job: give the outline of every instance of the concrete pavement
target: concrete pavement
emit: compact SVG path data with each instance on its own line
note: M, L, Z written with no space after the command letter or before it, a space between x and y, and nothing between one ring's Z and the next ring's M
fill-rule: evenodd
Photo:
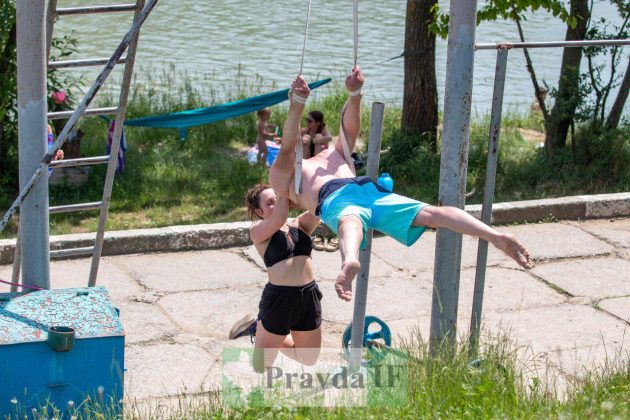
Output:
M580 374L614 354L629 351L630 303L630 218L520 225L498 228L517 235L531 252L537 264L533 270L526 272L493 247L489 252L484 303L484 329L488 332L508 331L519 347L519 356L530 376L557 375L560 382ZM158 398L168 401L181 394L197 394L220 386L221 372L220 358L223 347L248 347L248 338L231 341L226 339L230 326L246 312L256 313L259 299L266 277L263 262L250 245L214 250L110 256L101 260L98 284L106 286L121 315L126 334L126 366L125 387L128 398L142 402ZM387 321L395 337L394 344L409 336L410 329L416 328L426 340L429 332L435 241L435 232L428 231L414 247L407 248L384 236L373 240L367 313ZM324 347L339 347L343 330L351 320L353 305L337 299L333 286L340 264L340 254L312 251L315 272L323 293ZM468 332L474 282L477 241L465 236L463 248L458 333ZM54 288L87 286L90 258L51 262L51 281ZM10 279L11 265L1 265L0 278ZM8 291L8 286L0 285L0 291Z

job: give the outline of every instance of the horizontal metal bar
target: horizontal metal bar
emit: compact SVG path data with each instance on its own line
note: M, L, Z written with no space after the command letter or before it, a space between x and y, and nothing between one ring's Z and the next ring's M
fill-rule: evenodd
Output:
M483 43L475 44L475 50L490 50L502 48L516 49L523 48L545 48L568 47L608 46L619 46L630 45L630 39L616 39L614 40L598 40L576 41L563 41L541 42L509 42L487 43Z
M52 61L48 62L48 66L50 69L71 68L79 67L98 66L106 64L109 60L109 58L94 58L90 59L80 59L76 60L56 61ZM117 64L122 64L126 63L126 57L123 57L116 61Z
M99 115L103 115L116 114L118 110L118 107L108 107L104 108L94 108L85 110L82 114L82 116ZM57 119L65 119L71 117L75 111L73 109L68 111L50 112L47 114L47 118L52 120Z
M51 168L58 168L75 167L93 165L100 164L104 164L109 162L109 155L102 156L82 158L62 160L52 161L49 166Z
M51 214L73 212L81 211L96 210L102 208L102 202L100 201L98 202L92 202L76 204L67 205L53 206L49 207L49 213Z
M94 246L89 246L91 247L73 248L69 249L53 250L50 251L50 259L57 258L63 258L79 256L89 255L93 254Z
M134 11L136 8L136 4L119 4L117 5L105 5L99 6L77 7L59 8L56 10L56 14L61 16L66 15L91 14L96 13L123 12Z

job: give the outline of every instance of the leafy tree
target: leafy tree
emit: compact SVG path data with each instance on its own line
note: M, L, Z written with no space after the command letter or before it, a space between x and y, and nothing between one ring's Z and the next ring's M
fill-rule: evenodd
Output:
M583 54L583 48L564 48L558 88L554 95L555 103L550 113L546 131L545 146L549 156L553 156L554 150L562 148L566 145L566 141L569 129L574 124L575 112L580 104L581 98L579 86L580 80L580 67ZM570 15L575 25L567 25L565 41L585 40L590 18L590 10L588 6L588 0L570 0Z
M17 54L15 0L1 0L0 5L0 197L6 198L15 196L18 190L19 179L18 174L18 138L17 107ZM64 89L68 99L64 107L72 105L75 94L82 84L79 78L49 68L47 85L48 93ZM64 59L76 52L77 42L73 34L58 38L52 38L51 60ZM49 97L49 110L60 110L60 106ZM60 125L57 129L63 126L64 121L59 121Z
M589 121L592 132L598 132L602 127L611 128L617 127L630 87L630 61L619 91L608 118L604 115L608 98L612 89L619 85L619 76L616 71L622 57L620 47L590 47L586 48L564 48L558 87L550 91L556 102L551 110L546 107L544 89L538 81L532 60L527 49L523 49L535 93L543 115L546 134L545 145L548 156L552 157L555 151L566 146L569 129L573 129L575 121ZM618 10L624 22L619 26L610 28L609 22L601 19L596 23L591 20L594 0L570 0L567 9L564 1L552 0L489 0L478 12L478 22L500 18L512 20L516 23L520 40L525 42L522 26L527 11L546 10L562 20L567 26L565 40L628 38L628 21L630 13L630 0L609 0ZM607 80L602 80L603 64L595 64L595 58L602 55L606 51L611 51L609 64L610 76ZM448 19L444 16L440 16L435 26L439 33L446 34ZM580 67L583 56L588 62L588 72L580 75ZM593 92L594 101L586 100Z
M16 192L18 183L17 134L17 105L16 88L17 84L16 65L16 39L15 6L14 1L1 1L0 6L0 196L6 197L11 196Z
M546 134L545 147L549 157L553 156L554 150L565 146L568 129L572 126L576 110L580 104L581 98L579 69L582 57L582 48L564 48L558 88L552 92L556 102L553 109L549 110L544 101L544 94L543 89L537 79L531 58L527 49L523 49L534 88L536 96L543 114ZM583 40L586 36L587 24L590 17L590 10L587 4L588 0L570 0L569 9L566 8L564 2L559 0L489 0L478 12L477 21L491 21L500 18L515 21L521 41L525 42L521 24L526 18L525 13L529 11L533 12L544 10L561 19L567 26L565 40ZM443 35L447 32L448 19L441 16L436 23L436 30Z
M630 90L630 57L628 57L628 65L625 72L625 75L619 89L618 94L614 102L608 117L606 125L608 129L614 129L618 127L623 109L629 94Z
M618 73L618 67L622 58L622 47L618 46L608 47L600 46L584 47L584 55L587 61L588 71L582 75L581 80L585 86L584 90L592 93L592 100L586 100L581 103L578 112L578 119L589 122L589 128L592 133L599 133L605 128L607 103L610 94L613 89L619 86L619 81L621 77ZM630 1L612 1L618 5L620 13L625 14L625 18L620 25L611 25L604 17L595 22L591 20L587 23L587 30L586 39L592 40L623 39L629 36L628 26L630 18ZM610 50L608 61L596 60L604 55ZM620 113L624 103L617 104L621 109L610 111L616 113ZM606 79L602 76L604 69L608 70L609 75ZM617 119L617 126L619 117L613 115L612 119L607 120L611 122ZM589 8L592 16L593 1L591 1ZM619 98L624 98L624 94L621 90ZM625 98L629 88L625 88Z
M537 79L531 58L527 49L523 49L537 99L543 114L546 134L545 147L549 156L553 155L554 148L565 145L568 128L571 124L580 99L579 91L579 69L582 53L581 48L564 48L558 91L553 91L555 98L555 104L552 110L548 110L544 100L545 94ZM508 20L513 20L516 24L521 42L525 42L521 24L526 18L525 13L529 11L534 12L544 9L567 24L566 40L575 40L584 39L586 23L588 19L588 8L583 7L587 0L570 0L570 10L566 9L562 1L556 0L519 0L515 1L501 0L491 0L478 12L478 22L495 20L499 17Z
M628 64L616 98L607 119L606 126L609 129L614 129L618 126L621 116L624 107L630 91L630 55L628 58ZM625 16L623 23L619 29L620 37L629 38L628 30L626 29L630 15L630 1L626 0L611 0L615 4L621 17Z

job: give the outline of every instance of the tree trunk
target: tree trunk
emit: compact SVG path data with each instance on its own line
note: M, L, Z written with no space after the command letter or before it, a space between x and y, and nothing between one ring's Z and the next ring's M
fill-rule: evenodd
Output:
M621 117L622 112L626 102L630 89L630 57L628 61L628 66L626 70L625 74L615 101L608 116L607 121L607 128L612 129L617 128Z
M554 150L562 148L566 145L566 141L569 128L572 123L576 109L580 99L578 95L579 81L579 70L582 57L582 48L564 48L557 94L555 98L555 104L551 111L549 129L546 134L545 145L547 151L552 155ZM570 16L577 18L577 24L574 29L567 25L565 41L584 40L586 33L590 14L587 0L570 0Z
M406 15L404 71L404 91L401 128L405 132L420 136L423 142L428 142L434 151L438 150L436 145L438 118L437 85L435 71L435 57L436 35L429 30L429 25L433 22L434 16L432 8L437 5L437 0L408 0Z

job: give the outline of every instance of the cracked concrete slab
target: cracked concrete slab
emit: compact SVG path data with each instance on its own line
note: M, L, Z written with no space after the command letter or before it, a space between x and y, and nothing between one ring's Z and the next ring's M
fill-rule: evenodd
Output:
M177 325L184 331L188 333L194 333L200 336L211 337L217 340L226 340L230 329L235 322L248 312L256 316L258 312L258 306L264 283L260 283L259 287L241 288L230 288L226 289L176 293L170 294L160 299L158 303Z
M630 261L616 258L594 258L586 260L576 260L553 262L546 264L541 264L532 270L536 275L566 291L574 296L584 296L595 300L619 296L630 295L630 284L627 273L630 273Z
M566 301L566 297L541 282L534 280L525 270L517 270L498 267L489 267L486 271L482 313L489 312L518 311L530 308L559 305ZM459 307L459 311L470 314L472 310L476 269L466 269L461 271Z
M630 324L630 296L623 297L615 298L611 299L607 299L600 301L598 305L604 310L624 320Z
M134 302L127 301L116 304L120 311L120 316L125 332L125 337L126 343L133 344L133 343L172 339L172 338L178 331L175 325L161 312L157 306L149 303Z
M588 232L618 247L630 248L630 219L609 219L605 220L590 221L587 223L582 222L576 225Z
M560 349L569 349L611 343L617 344L623 342L628 329L627 324L589 306L568 304L562 304L553 307L533 308L510 312L503 312L497 315L487 314L484 318L485 326L494 331L508 331L515 341L522 345L530 345L534 351L554 351Z
M566 223L541 223L498 228L500 231L515 234L526 246L534 260L550 260L564 258L589 257L603 255L610 255L614 250L613 246L597 239L592 235L579 228Z
M127 299L131 296L142 292L142 289L133 278L125 269L118 266L115 259L108 257L103 257L100 262L97 281L97 285L101 285L106 287L112 300L117 304ZM77 260L54 261L50 266L50 278L52 289L59 288L87 287L91 263L91 259L81 259ZM5 279L11 279L12 266L0 266L0 278ZM4 292L9 291L10 286L2 284L0 284L0 292Z
M203 391L203 379L215 360L204 349L188 344L153 344L151 345L130 345L126 346L125 364L127 370L125 376L125 386L127 394L138 399L163 396L175 396L179 394Z
M217 251L211 250L179 253L148 254L139 258L135 256L124 256L118 257L119 264L125 267L141 279L143 285L150 289L165 292L175 292L255 285L262 279L266 278L266 274L260 270L253 264L244 260L242 256L228 250Z

